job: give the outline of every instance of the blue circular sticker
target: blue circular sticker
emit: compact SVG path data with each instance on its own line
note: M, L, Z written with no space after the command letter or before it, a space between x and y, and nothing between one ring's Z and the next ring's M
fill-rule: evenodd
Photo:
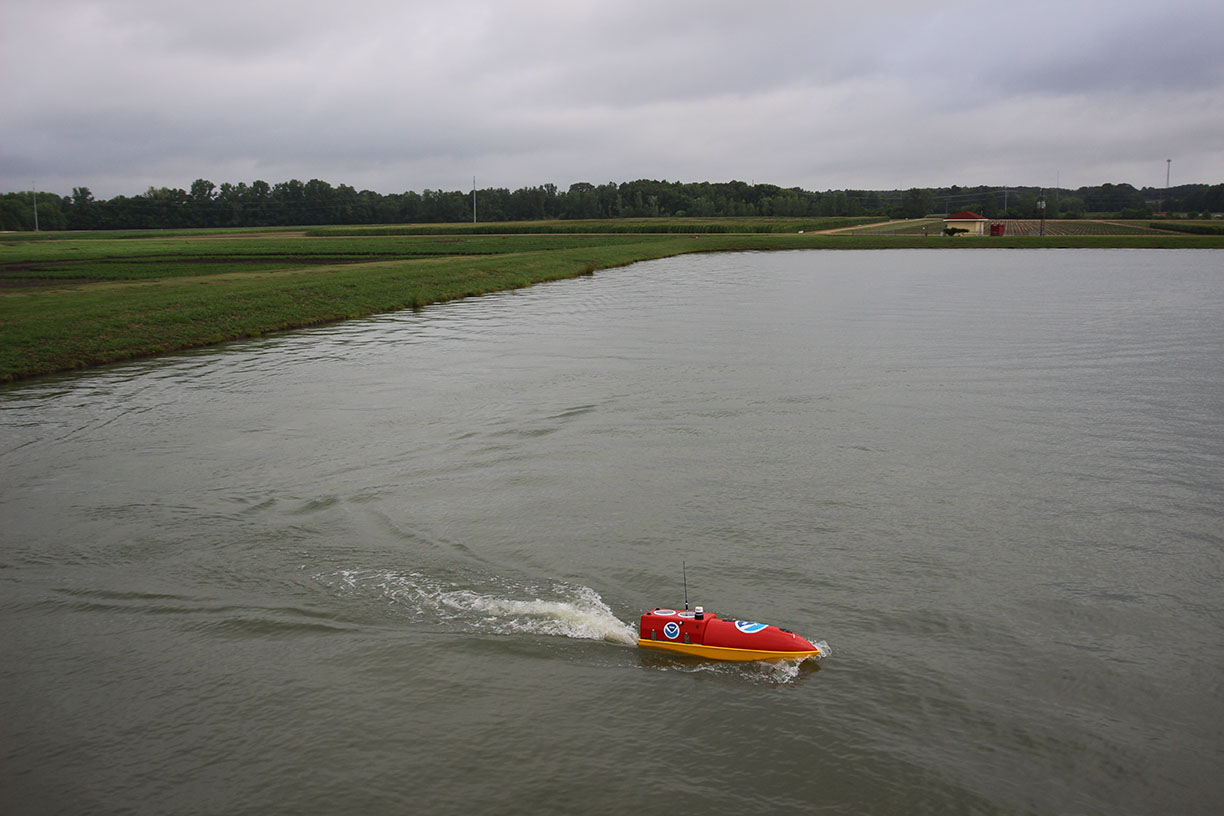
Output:
M747 634L757 633L767 628L767 624L747 621L741 621L737 620L735 623L736 628L740 631Z
M664 627L663 631L665 636L669 639L676 639L680 632L680 626L674 621L669 621Z

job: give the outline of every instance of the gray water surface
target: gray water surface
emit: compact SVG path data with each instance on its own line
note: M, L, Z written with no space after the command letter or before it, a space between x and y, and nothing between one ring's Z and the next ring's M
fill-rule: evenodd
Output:
M1224 596L1224 255L1214 251L922 251L715 254L675 258L483 298L0 388L0 810L9 813L752 813L784 808L833 813L1210 813L1224 807ZM781 624L832 648L821 663L725 665L643 653L634 646L636 617L651 606L683 604L682 561L691 601L721 614Z

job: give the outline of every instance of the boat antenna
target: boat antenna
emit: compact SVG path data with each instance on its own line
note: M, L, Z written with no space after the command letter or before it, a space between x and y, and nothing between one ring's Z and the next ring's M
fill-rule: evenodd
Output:
M682 560L682 573L684 588L684 598L685 610L688 611L689 607L689 603L687 595L686 563Z

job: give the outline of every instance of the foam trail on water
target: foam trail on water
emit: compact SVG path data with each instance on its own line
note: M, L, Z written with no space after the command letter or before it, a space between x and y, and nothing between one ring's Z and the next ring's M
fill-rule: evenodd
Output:
M636 643L636 631L617 618L595 590L584 586L553 584L545 590L504 583L493 592L449 586L419 573L399 573L381 570L345 570L330 576L318 576L319 580L355 594L376 593L402 607L416 618L439 624L456 625L470 631L490 631L501 634L536 634L605 641L630 645Z
M614 616L595 591L585 587L577 587L577 597L567 601L529 600L514 600L465 591L455 593L447 600L458 609L467 609L484 614L483 621L497 631L542 634L634 644L636 640L633 630Z

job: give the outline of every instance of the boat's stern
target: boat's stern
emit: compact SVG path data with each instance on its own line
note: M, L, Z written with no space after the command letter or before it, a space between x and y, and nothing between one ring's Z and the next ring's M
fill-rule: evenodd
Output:
M656 608L644 613L641 617L638 642L640 646L656 645L663 647L669 645L701 644L708 621L716 616L697 611L679 610L664 608Z

